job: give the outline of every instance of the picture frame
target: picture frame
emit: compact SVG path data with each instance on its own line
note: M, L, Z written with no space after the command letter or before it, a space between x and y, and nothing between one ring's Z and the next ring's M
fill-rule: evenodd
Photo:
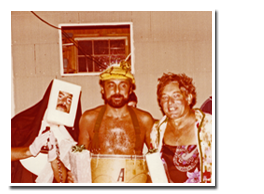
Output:
M81 86L67 82L61 80L55 79L54 78L52 88L50 94L49 101L47 109L47 121L54 124L63 125L70 127L73 127L74 123L79 99L81 90Z

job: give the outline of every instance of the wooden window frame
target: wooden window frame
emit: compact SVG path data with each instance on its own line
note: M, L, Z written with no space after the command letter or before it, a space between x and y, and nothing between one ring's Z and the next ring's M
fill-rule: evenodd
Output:
M81 27L90 26L96 26L100 27L107 26L116 26L129 25L130 36L128 41L130 42L130 51L131 57L130 55L131 63L131 71L134 75L134 49L133 30L133 23L131 22L123 22L119 23L92 23L74 24L76 23L70 24L59 24L59 28L66 27L75 27L83 26ZM102 72L86 72L68 73L64 73L63 60L63 46L64 46L68 46L65 44L63 45L62 40L62 34L60 29L59 34L59 42L60 62L60 72L61 76L91 76L98 75ZM104 39L102 40L109 39L123 39L128 37L124 36L120 35L122 36L110 37L111 36L102 37L79 37L73 38L77 41L80 40L84 39L82 40L88 39L93 40ZM77 60L78 54L78 49L74 47L75 57L77 57L73 60ZM71 43L67 44L70 45L71 45Z
M126 48L128 45L128 40L126 36L119 36L117 37L85 37L75 38L74 40L78 42L79 41L86 40L90 41L103 40L108 40L106 41L114 40L118 40L122 39L125 40L125 50L127 50ZM78 50L75 46L75 55L77 56L76 59L76 65L78 62L78 58L80 55L78 54ZM104 55L106 56L111 56L110 51L111 46L110 48L109 46L109 53L107 54ZM89 74L92 74L97 72L89 72ZM126 52L125 53L126 56L130 53ZM98 55L94 55L93 53L93 56L100 56ZM94 65L94 61L93 64L93 68L95 68ZM93 49L94 51L94 47L93 45Z

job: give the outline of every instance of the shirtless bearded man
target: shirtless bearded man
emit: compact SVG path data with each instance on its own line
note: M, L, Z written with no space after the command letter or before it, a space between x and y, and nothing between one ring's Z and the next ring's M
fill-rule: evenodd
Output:
M153 124L153 117L148 113L136 108L131 108L127 105L130 93L135 89L135 83L133 75L129 72L121 71L121 67L112 67L101 74L100 79L100 83L102 96L106 104L91 110L87 110L82 116L80 122L80 129L79 144L89 148L92 153L97 154L107 154L130 155L142 155L142 150L144 142L149 146L150 139L149 136L151 128ZM135 132L135 127L132 120L132 111L133 111L138 121L140 134L138 138ZM98 125L100 125L97 136L95 133L95 126L97 119L102 116L101 122L99 121Z
M92 182L147 182L147 167L143 159L142 152L144 144L145 142L149 149L150 143L150 132L154 122L152 117L148 112L132 107L128 106L128 101L130 93L132 93L135 88L135 81L133 76L127 68L116 66L112 66L100 74L100 82L102 98L103 98L106 104L90 110L85 111L81 118L79 123L80 131L78 143L79 145L83 145L90 150L92 157L91 165L92 171ZM67 173L71 175L68 178L70 183L72 180L71 173ZM108 174L112 172L112 176Z

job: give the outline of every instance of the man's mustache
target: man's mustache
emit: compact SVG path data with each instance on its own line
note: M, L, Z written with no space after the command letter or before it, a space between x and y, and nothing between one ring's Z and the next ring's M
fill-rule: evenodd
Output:
M124 96L120 94L115 94L110 97L112 98L119 98L123 97L124 99Z

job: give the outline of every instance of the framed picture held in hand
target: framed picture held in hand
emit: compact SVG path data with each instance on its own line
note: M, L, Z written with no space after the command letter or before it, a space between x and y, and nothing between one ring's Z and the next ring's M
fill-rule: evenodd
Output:
M65 125L71 128L74 124L75 116L81 89L81 87L77 85L63 81L55 79L54 78L53 84L50 95L47 111L47 121L51 123L63 125Z

